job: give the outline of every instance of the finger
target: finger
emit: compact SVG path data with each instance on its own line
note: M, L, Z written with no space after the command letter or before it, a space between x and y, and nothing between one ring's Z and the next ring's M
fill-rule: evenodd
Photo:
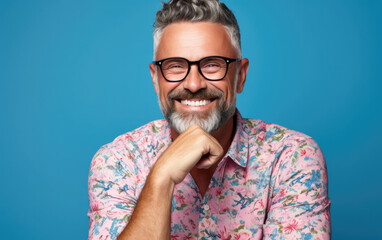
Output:
M209 158L204 158L200 160L195 166L196 168L201 169L207 169L211 167L211 166L216 162Z
M211 142L209 143L210 145L209 146L206 154L203 154L201 158L196 165L197 168L201 169L205 169L209 168L221 159L221 157L223 154L223 149L219 143Z
M209 157L215 160L215 158L219 159L222 155L224 151L222 147L216 139L212 136L206 133L209 141L206 142L206 144L204 144L204 149L203 154L209 154Z

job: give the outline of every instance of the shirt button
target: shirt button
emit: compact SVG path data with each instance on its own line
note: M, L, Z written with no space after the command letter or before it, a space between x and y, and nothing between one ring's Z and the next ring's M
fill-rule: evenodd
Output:
M207 205L204 205L204 210L207 211L211 208Z

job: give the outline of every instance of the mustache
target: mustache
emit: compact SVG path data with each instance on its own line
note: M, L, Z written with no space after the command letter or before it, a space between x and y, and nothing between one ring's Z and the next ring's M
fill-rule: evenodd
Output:
M215 89L217 90L205 89L201 89L196 92L191 92L190 90L186 89L174 89L173 91L168 94L168 100L181 99L187 100L190 99L219 99L223 97L223 93L221 90Z

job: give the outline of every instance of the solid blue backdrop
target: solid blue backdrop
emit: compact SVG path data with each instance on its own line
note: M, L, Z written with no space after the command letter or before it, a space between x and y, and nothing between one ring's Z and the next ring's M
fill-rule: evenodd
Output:
M1 171L0 225L1 239L86 239L88 227L87 175L91 159L100 146L111 141L117 136L155 119L162 118L150 77L148 65L152 58L152 26L156 11L161 7L160 0L140 1L42 1L21 1L1 0L0 5L0 93L1 115L0 121ZM303 132L313 137L320 145L326 157L329 173L329 193L331 200L333 239L381 239L380 225L382 212L379 206L382 198L380 172L382 159L378 151L381 143L381 43L382 1L376 0L306 0L284 1L247 0L231 1L225 3L235 12L241 28L243 55L251 61L244 92L238 98L238 107L244 117L257 118Z

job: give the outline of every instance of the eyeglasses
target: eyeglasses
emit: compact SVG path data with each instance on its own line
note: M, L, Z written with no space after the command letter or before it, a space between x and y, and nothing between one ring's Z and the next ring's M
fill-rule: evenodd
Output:
M228 69L230 63L238 61L241 61L241 59L234 59L218 56L209 56L196 61L190 61L184 58L176 57L172 58L168 58L156 61L151 62L160 67L161 72L166 81L173 82L177 82L182 81L186 78L190 71L192 65L197 64L199 73L206 79L212 81L217 81L222 80L226 76Z

